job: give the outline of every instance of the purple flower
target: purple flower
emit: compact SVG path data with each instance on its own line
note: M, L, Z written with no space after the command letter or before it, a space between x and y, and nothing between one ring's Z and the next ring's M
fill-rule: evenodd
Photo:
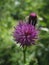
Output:
M36 13L32 13L29 15L29 19L28 23L34 25L32 26L36 26L37 22L37 17Z
M32 25L25 22L19 22L19 23L15 28L13 35L14 36L14 40L18 43L20 43L20 45L25 46L26 45L27 46L31 46L29 45L35 44L35 41L38 37L38 30Z

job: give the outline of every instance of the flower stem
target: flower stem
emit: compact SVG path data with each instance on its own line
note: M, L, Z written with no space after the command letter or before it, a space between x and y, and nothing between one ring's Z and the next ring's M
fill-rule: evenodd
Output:
M24 61L24 65L26 62L26 47L24 45L23 50Z

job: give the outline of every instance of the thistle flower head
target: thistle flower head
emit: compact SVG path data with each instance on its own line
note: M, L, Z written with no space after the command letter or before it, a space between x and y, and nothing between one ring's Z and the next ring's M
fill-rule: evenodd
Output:
M36 13L31 13L29 17L29 25L30 23L34 26L35 26L37 22L37 17Z
M31 13L30 16L35 17L37 16L36 13Z
M15 28L13 35L16 42L20 43L20 45L25 46L29 46L33 44L35 44L35 40L37 39L38 30L32 25L25 22L20 22Z

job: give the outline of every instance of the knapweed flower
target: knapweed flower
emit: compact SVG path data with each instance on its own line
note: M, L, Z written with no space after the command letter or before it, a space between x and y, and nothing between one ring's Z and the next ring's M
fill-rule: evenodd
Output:
M37 39L38 34L38 30L32 25L25 22L20 22L15 28L15 29L13 34L15 41L18 41L16 42L21 44L19 45L25 46L29 46L33 44L35 44L35 40Z

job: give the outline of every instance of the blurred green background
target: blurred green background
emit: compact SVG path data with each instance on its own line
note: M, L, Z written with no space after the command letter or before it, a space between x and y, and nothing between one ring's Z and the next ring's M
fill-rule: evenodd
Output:
M32 46L28 48L27 47L26 58L26 65L49 65L49 0L0 0L0 65L24 65L23 62L23 58L22 47L19 45L17 44L16 46L14 39L13 41L13 36L12 35L14 27L18 22L18 21L22 19L22 20L26 20L25 19L31 12L33 12L37 13L39 21L39 28L40 26L46 28L41 30L40 29L39 40L37 43L37 45Z

